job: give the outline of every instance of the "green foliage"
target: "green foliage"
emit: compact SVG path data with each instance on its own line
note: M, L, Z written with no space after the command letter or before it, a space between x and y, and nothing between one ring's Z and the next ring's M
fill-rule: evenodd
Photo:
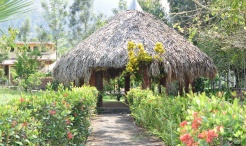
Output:
M245 104L239 103L238 99L236 99L231 103L226 101L221 93L218 93L217 97L212 95L210 99L205 93L199 94L188 93L186 98L182 98L178 97L174 98L170 98L163 96L154 96L152 92L149 90L131 89L127 95L127 99L130 105L132 116L136 119L137 123L145 127L162 139L166 145L230 145L228 144L237 145L246 145L246 117L245 113L246 108Z
M169 21L167 19L167 14L165 13L165 9L162 5L160 0L138 0L140 5L144 11L145 11L156 16L159 19L165 22Z
M19 41L27 42L28 40L28 36L30 33L30 26L31 28L30 23L30 18L26 18L21 27L20 28L18 36Z
M47 92L41 96L21 97L10 102L9 104L0 106L1 115L0 120L0 145L84 145L87 137L90 132L89 129L89 119L90 115L94 112L96 106L97 96L97 89L85 86L81 88L73 88L71 91L62 89L65 88L61 85L57 93L51 90Z
M40 82L40 78L44 76L43 75L42 73L38 73L38 65L39 67L38 57L42 55L41 54L38 50L34 50L31 52L30 53L25 50L27 50L27 46L25 46L22 48L23 52L19 54L17 54L17 58L15 64L15 70L17 75L17 79L16 80L18 84L19 87L24 88L27 92L27 89L32 87L33 86L38 85L42 82Z
M6 21L12 19L14 18L12 17L17 17L17 15L22 13L27 12L31 10L31 5L32 5L34 1L32 0L13 0L15 1L11 0L0 0L0 22Z
M92 8L94 0L82 0L84 1L78 0L74 0L70 8L69 22L69 26L71 30L71 32L69 40L70 41L72 45L76 45L76 44L87 36L88 36L87 33L89 33L90 29L90 21L94 19L93 18ZM97 18L96 19L100 18L100 16Z
M162 43L158 42L156 44L154 48L153 49L156 53L157 54L153 57L149 54L147 52L144 48L143 44L139 43L140 44L135 44L135 42L129 40L127 48L128 50L128 62L126 66L126 72L131 73L138 71L140 67L148 65L155 59L156 60L160 60L159 54L160 55L166 52L165 51L165 50Z
M15 47L14 41L15 41L17 33L18 33L15 29L9 28L8 31L8 35L4 34L1 30L0 28L0 33L1 31L2 35L0 38L0 62L1 62L6 59L8 58L8 53L10 50L10 49Z
M114 15L115 13L115 15L123 11L127 10L127 4L126 0L119 0L118 7L119 8L114 8L112 11Z
M244 105L241 106L236 98L232 103L225 101L225 99L213 96L209 98L204 94L199 95L188 95L189 99L191 99L190 106L187 110L188 114L185 119L180 126L182 126L178 130L180 134L180 138L189 135L189 139L194 143L198 143L200 145L226 145L230 144L235 145L246 145L246 124L245 122L246 118L245 109L246 111L246 106ZM181 142L185 143L184 141Z
M49 28L51 32L53 41L55 42L56 51L58 51L62 46L62 42L63 44L64 40L62 40L66 34L65 28L66 20L68 14L67 9L67 5L68 5L67 1L61 0L43 0L41 3L42 8L44 9L43 14L43 15L49 26ZM57 56L57 53L56 54Z
M128 103L130 104L130 108L131 110L132 116L136 119L137 123L145 127L162 139L166 145L175 146L179 143L179 136L177 132L176 131L179 126L180 121L184 119L183 115L187 106L187 99L183 98L171 98L159 96L154 96L152 91L148 90L132 89L128 92L127 97Z

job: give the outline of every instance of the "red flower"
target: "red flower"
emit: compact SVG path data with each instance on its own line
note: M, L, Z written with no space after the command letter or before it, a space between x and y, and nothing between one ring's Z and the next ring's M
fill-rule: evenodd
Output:
M193 146L194 142L193 137L192 139L191 135L187 134L184 134L184 135L180 137L181 142L187 144L187 146Z
M199 129L197 128L201 125L202 121L202 118L197 118L193 120L192 123L192 128L195 129Z
M21 103L24 102L25 102L25 98L21 98L19 99Z
M187 121L184 121L180 123L180 127L183 127L187 125Z
M55 115L56 113L56 111L54 110L50 110L49 113L51 115Z
M197 116L199 113L198 112L194 112L193 115L194 118L197 118Z
M27 127L28 125L28 123L27 122L23 122L22 125L22 127Z
M10 126L14 127L18 124L17 123L16 121L12 121L12 125Z
M203 133L199 133L198 136L199 139L205 139L206 137L206 132L201 132Z
M68 119L66 122L67 125L70 125L71 123L72 122Z
M207 144L208 143L211 143L212 142L214 138L218 137L218 134L213 130L207 130L209 131L205 131L199 134L198 133L198 138L202 139L206 139Z
M210 143L214 140L212 139L218 137L218 134L213 130L208 130L207 132L207 136L206 141L208 143Z
M67 137L69 140L73 138L73 134L71 132L67 132Z

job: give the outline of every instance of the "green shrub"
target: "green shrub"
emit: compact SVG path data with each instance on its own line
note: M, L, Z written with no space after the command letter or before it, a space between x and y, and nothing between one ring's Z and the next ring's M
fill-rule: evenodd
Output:
M136 120L137 123L145 127L151 131L153 133L158 136L164 141L166 145L175 145L175 146L180 143L179 139L179 135L176 130L180 127L179 126L180 121L184 119L183 115L187 105L187 99L183 98L170 98L158 96L154 96L152 92L153 91L148 90L132 89L128 92L127 97L129 103L132 114L132 115Z
M14 100L7 105L0 106L1 115L0 120L0 145L70 145L83 145L85 142L89 133L89 125L90 127L89 119L90 115L94 112L96 105L98 91L94 88L85 86L81 88L74 88L71 90L64 90L64 86L59 86L58 92L52 91L47 92L41 96L22 97L17 100Z
M187 97L182 98L178 97L174 98L170 98L158 96L154 96L152 92L148 90L132 89L127 96L133 116L139 124L147 128L162 139L166 145L186 145L190 146L201 145L207 146L212 145L246 145L246 107L245 103L239 103L238 99L236 99L231 103L225 100L225 99L221 93L217 97L212 95L210 99L205 93L201 94L195 94L191 93L187 95Z
M199 95L189 95L189 98L192 99L191 106L187 109L188 113L184 121L180 124L180 128L178 130L180 134L180 139L182 143L187 145L191 144L206 145L246 145L246 105L239 105L238 99L235 99L232 104L228 102L223 98L213 96L209 98L204 94Z

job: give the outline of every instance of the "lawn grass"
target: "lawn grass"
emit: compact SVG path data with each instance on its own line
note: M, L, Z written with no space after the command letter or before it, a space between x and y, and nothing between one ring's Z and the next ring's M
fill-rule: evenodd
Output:
M117 100L117 96L111 95L107 95L103 96L103 101L112 102L118 101ZM121 96L120 101L124 102L125 101L125 97L123 96Z
M17 90L10 89L2 87L0 90L0 105L3 105L9 102L14 99L17 99L23 96L29 96L34 95L39 96L43 93L33 93L21 92Z

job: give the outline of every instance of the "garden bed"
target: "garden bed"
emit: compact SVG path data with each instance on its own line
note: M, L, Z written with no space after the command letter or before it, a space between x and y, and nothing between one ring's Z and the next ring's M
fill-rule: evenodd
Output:
M89 117L94 111L96 107L97 97L98 92L95 88L87 87L85 86L81 88L74 88L71 90L64 90L64 86L60 86L57 92L50 90L44 93L40 96L36 96L34 95L29 97L25 96L19 97L18 99L14 99L10 102L4 105L0 105L1 116L0 119L0 145L78 145L84 144L90 132L89 128L90 124Z

